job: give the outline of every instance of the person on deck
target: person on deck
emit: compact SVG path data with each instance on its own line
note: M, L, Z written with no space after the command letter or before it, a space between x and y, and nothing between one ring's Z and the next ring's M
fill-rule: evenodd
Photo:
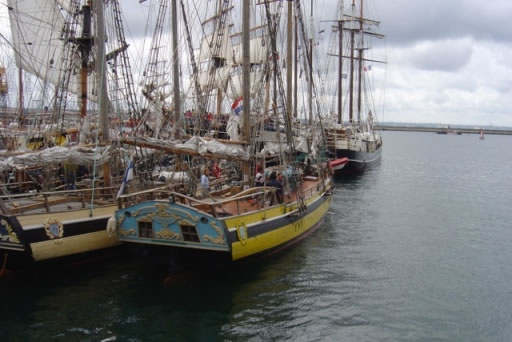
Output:
M202 191L202 196L200 197L206 197L209 192L209 169L207 168L205 168L201 177L201 179L200 183Z
M259 187L264 186L264 178L261 167L260 165L257 165L256 168L255 182L255 186Z
M276 198L279 203L283 203L283 185L277 180L277 176L275 171L273 171L270 176L269 178L269 182L267 184L268 186L276 188ZM269 205L273 205L273 200L271 200L271 204Z
M71 163L65 163L64 166L65 175L67 187L68 190L76 190L76 176L77 166Z
M221 169L217 163L215 162L213 165L213 174L217 179L220 178L221 174Z

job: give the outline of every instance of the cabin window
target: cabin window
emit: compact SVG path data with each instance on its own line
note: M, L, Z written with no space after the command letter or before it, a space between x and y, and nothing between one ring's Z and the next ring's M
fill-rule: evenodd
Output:
M144 238L153 238L153 231L152 222L138 222L139 236L139 237Z
M181 224L180 226L182 233L182 234L184 241L195 242L200 242L200 240L197 233L196 228L194 225L189 225Z

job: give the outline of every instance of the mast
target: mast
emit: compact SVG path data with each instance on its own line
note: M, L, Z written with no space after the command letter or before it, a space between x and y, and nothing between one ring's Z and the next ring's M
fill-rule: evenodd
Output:
M96 38L95 42L97 47L96 64L97 77L99 86L99 122L102 135L102 143L106 144L110 143L108 123L107 94L106 84L105 37L104 14L104 4L103 0L94 0L94 7L96 14ZM111 187L111 171L109 162L108 163L103 164L103 169L104 187Z
M221 87L217 87L217 91L216 108L216 114L219 115L221 114L222 104L223 95L223 91ZM221 0L219 0L217 7L218 9L218 13L219 19L222 14L223 9L222 6ZM223 66L225 64L225 60L223 64L222 62Z
M358 123L362 122L361 121L362 91L362 80L363 72L362 74L363 66L363 36L364 38L363 29L363 0L360 0L360 16L359 21L360 27L360 46L358 50Z
M350 32L350 70L349 91L349 119L350 123L353 123L353 100L354 72L354 42L355 38L353 29Z
M337 123L342 125L342 86L343 72L342 68L343 62L342 64L343 56L343 22L341 18L338 22L339 40L339 48L338 71L338 112Z
M242 66L243 88L243 124L241 132L242 140L249 142L250 134L250 59L250 0L243 0L242 17L242 48L243 62Z
M298 20L295 20L294 48L294 98L293 109L294 117L297 118L298 116L297 110L298 92Z
M80 46L81 60L80 82L81 86L81 110L80 114L82 118L85 118L87 114L87 78L88 70L87 65L88 59L91 49L92 44L91 31L91 0L88 0L86 5L82 6L83 20L82 34L78 41Z
M174 118L176 127L175 134L175 138L178 139L180 134L181 118L180 100L179 83L179 65L178 42L178 36L177 13L177 0L172 0L171 4L172 24L172 37L173 59L173 92L174 112L175 116Z
M294 36L293 31L293 5L290 0L288 3L287 35L287 58L286 62L287 74L287 110L288 120L292 121L291 120L293 111L292 102L292 90L293 86L292 81L292 68L293 46L293 40Z
M99 84L99 122L102 135L102 143L109 143L108 115L107 104L106 74L105 63L105 37L104 14L104 4L102 0L93 1L96 14L96 40L95 44L97 48L96 63L97 84Z
M21 67L17 70L19 70L18 74L19 80L18 79L19 85L19 118L18 116L19 123L19 127L23 127L24 117L24 102L23 83L23 72Z
M310 30L311 30L309 42L309 80L310 78L309 87L309 122L310 126L312 124L313 114L313 109L312 105L313 99L313 92L312 88L313 80L313 33L314 35L313 26L313 0L311 0L310 19Z

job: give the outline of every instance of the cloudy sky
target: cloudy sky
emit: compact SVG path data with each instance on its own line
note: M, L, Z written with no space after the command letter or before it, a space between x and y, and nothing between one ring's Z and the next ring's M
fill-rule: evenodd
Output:
M512 126L512 29L509 22L512 17L512 0L366 0L365 5L369 10L372 18L381 21L380 30L387 37L379 48L387 61L386 66L377 65L371 70L378 80L377 88L384 86L384 105L378 108L378 120L383 121L508 126ZM144 6L149 7L150 0L140 5L138 0L121 0L126 21L131 26L126 38L149 36L145 23ZM338 0L314 0L315 18L321 20L333 20ZM327 46L327 31L322 35L318 35L322 45ZM195 2L213 6L216 0L194 0ZM324 27L329 27L331 23L319 24L318 32ZM304 8L308 7L310 0L303 0ZM1 0L1 4L5 5L6 0Z
M375 0L375 13L380 16L382 32L386 34L387 55L386 100L384 121L417 122L481 125L512 126L512 29L510 25L512 14L512 1L508 0Z
M386 37L383 47L387 63L385 67L377 66L374 73L383 72L385 80L385 104L379 111L378 120L385 121L506 126L512 126L512 29L509 23L512 16L512 0L368 0L364 3L370 11L370 15L381 22L380 29ZM337 0L315 0L315 10L319 11L317 18L325 20L332 19L331 15L336 12ZM128 19L134 14L127 13ZM309 1L303 1L306 7Z

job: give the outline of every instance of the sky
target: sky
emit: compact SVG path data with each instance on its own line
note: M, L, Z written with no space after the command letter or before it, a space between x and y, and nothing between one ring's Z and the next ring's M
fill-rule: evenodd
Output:
M510 19L512 15L512 1L508 0L375 0L375 13L381 22L381 30L386 36L387 59L386 95L384 121L437 123L479 125L512 126L512 29L510 25Z
M378 48L382 50L387 62L386 66L375 66L373 70L381 81L378 86L383 92L383 105L377 109L379 121L479 125L512 126L512 30L510 23L512 12L512 0L366 0L365 4L372 18L381 21L380 30L386 37ZM336 12L337 0L315 0L315 18L322 20L333 20L332 15ZM136 15L123 0L128 21ZM318 39L327 39L319 34ZM303 1L307 7L309 1ZM138 31L143 29L140 23Z

